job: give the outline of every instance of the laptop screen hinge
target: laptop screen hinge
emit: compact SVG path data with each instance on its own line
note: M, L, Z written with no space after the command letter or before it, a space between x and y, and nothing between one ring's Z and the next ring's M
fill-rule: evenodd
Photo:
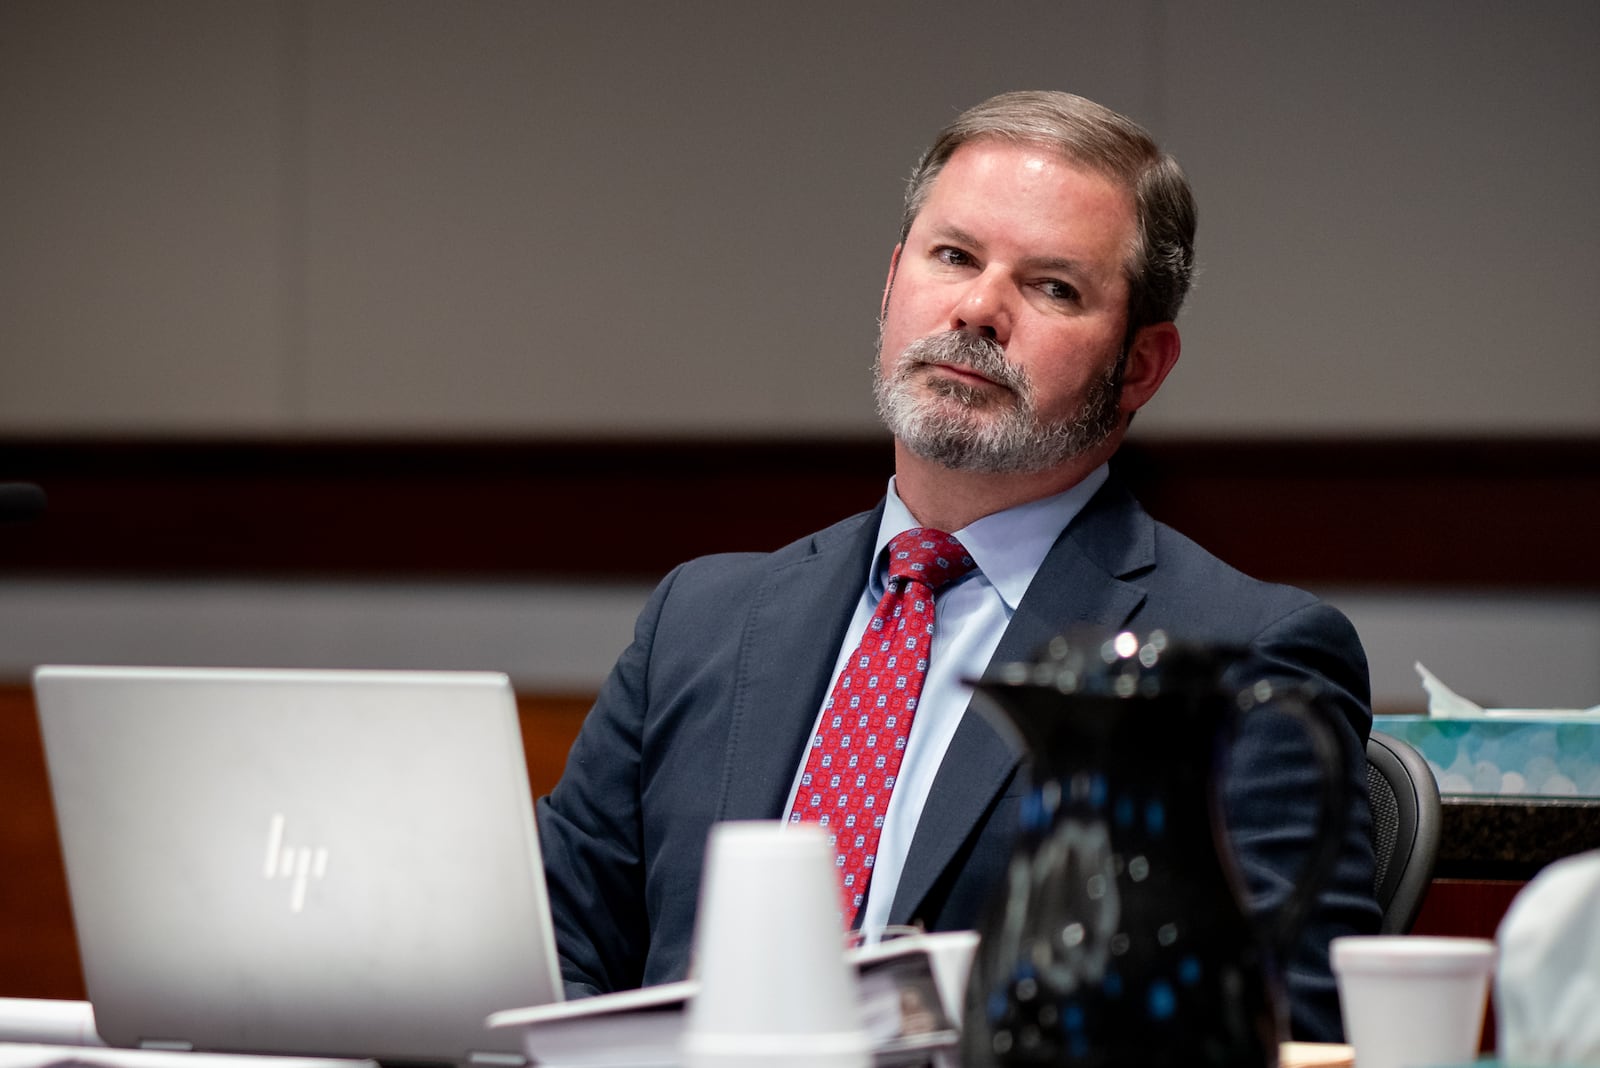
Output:
M495 1051L473 1051L469 1053L468 1061L469 1065L480 1065L486 1068L521 1068L529 1063L527 1057L521 1054Z
M165 1051L192 1052L194 1048L193 1043L188 1041L172 1039L139 1039L138 1048L146 1050Z

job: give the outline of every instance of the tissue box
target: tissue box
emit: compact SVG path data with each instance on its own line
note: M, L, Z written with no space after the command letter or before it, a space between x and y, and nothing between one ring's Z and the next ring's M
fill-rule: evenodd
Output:
M1561 718L1541 719L1527 714L1513 717L1442 718L1425 716L1377 716L1373 728L1407 742L1423 754L1432 768L1442 794L1586 798L1600 798L1600 720Z

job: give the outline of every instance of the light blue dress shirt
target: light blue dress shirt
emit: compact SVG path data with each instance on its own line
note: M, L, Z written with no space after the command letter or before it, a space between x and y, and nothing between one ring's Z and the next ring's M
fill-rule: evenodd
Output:
M861 924L866 941L873 941L887 921L914 832L935 777L970 699L971 689L960 680L982 675L1028 586L1057 538L1109 476L1104 464L1079 483L1063 493L988 515L953 533L976 562L977 569L938 593L929 666L897 782L891 795ZM885 590L887 573L884 550L893 536L919 524L899 498L891 478L873 561L851 624L839 651L832 677L836 680L850 654L855 650ZM805 763L802 757L784 812L791 812Z

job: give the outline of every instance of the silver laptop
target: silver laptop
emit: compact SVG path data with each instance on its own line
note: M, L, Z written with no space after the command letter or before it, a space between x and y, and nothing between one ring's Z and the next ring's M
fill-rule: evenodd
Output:
M514 697L506 676L492 673L173 669L46 666L35 671L35 688L87 989L101 1036L114 1046L376 1058L388 1062L520 1062L520 1035L485 1028L489 1013L560 1000L561 986Z

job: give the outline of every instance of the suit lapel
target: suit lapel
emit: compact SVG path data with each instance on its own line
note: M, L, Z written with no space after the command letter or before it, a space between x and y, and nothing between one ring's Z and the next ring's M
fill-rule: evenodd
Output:
M882 510L878 509L817 534L812 553L775 569L756 591L741 640L719 819L779 819L832 675L840 645L861 594Z
M1127 492L1113 479L1097 493L1056 541L1029 586L991 660L991 665L1032 659L1051 638L1080 625L1109 630L1124 626L1146 597L1142 586L1126 579L1154 566L1154 524ZM1010 779L1020 756L982 714L969 705L932 785L912 843L890 915L890 923L909 923L931 888Z

